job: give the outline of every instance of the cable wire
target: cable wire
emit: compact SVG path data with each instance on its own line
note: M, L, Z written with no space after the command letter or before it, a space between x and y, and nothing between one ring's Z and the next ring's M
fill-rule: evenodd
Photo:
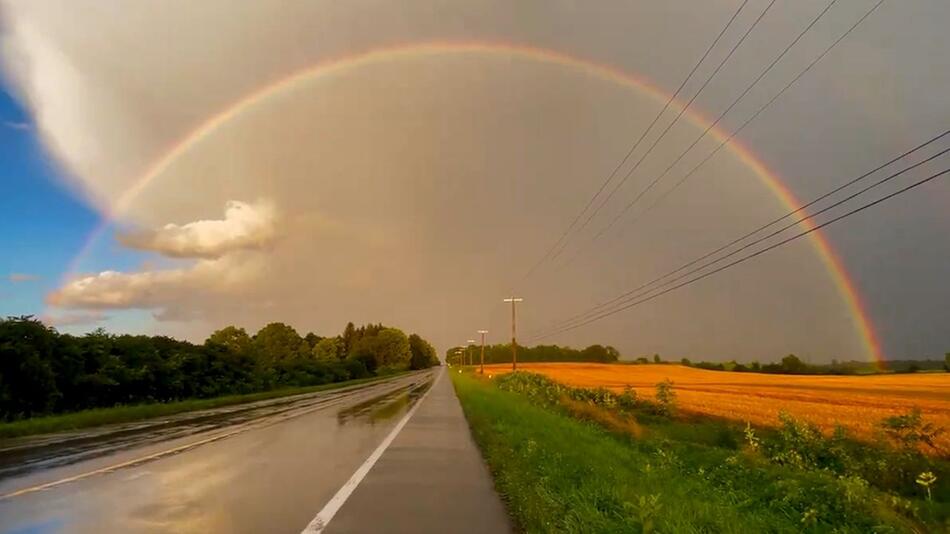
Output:
M642 142L648 133L675 100L696 71L715 47L746 5L749 0L743 1L701 57L694 65L686 77L636 141L627 152L621 161L613 170L599 188L558 239L526 274L523 279L530 277L558 248L576 226L580 219L590 208L634 152Z
M887 177L825 208L811 216L807 216L768 235L744 246L729 254L701 266L662 284L656 289L674 283L724 260L748 248L773 237L796 225L842 204L892 179L933 160L950 151L949 147L934 155ZM800 233L700 276L693 280L665 289L645 300L650 300L658 296L721 271L724 269L742 262L831 224L850 214L856 213L933 179L950 171L948 169L911 186L906 187L884 197L829 221L812 227ZM541 336L536 339L542 339L551 335L573 329L599 319L627 309L642 301L634 300L641 298L645 293L634 295L640 288L614 299L610 302L622 300L627 296L631 296L622 305L606 311L597 312L591 317L592 310L579 315L573 320L561 321L562 326L556 327L553 332ZM606 303L598 307L607 307ZM589 316L578 322L583 316ZM651 282L640 287L647 287ZM632 299L634 304L628 304ZM659 279L666 278L668 274Z
M652 300L677 289L690 285L715 274L768 252L818 230L877 205L949 173L950 169L945 169L867 204L861 206L814 227L789 237L781 241L692 279L654 294L650 296L605 313L573 326L532 339L532 342L583 326Z
M595 312L599 309L608 307L615 303L643 290L729 248L766 229L792 216L845 189L862 181L875 173L921 149L945 137L950 134L950 129L941 133L851 180L846 182L773 220L759 226L753 230L703 255L696 258L665 274L643 284L610 300L597 305L586 312L555 323L555 327L584 317ZM826 209L805 218L810 218L828 210ZM904 170L884 180L885 181L910 169ZM922 163L932 160L937 156L932 156ZM942 155L946 150L937 154ZM800 220L792 225L801 223Z
M607 197L603 199L597 207L586 219L578 231L583 230L611 199L630 177L633 173L692 105L693 103L733 55L739 47L757 26L777 0L772 0L730 50L687 103L682 107L674 119L664 129L621 180L612 188ZM556 259L566 247L566 242L554 255L551 259Z
M713 122L709 124L703 132L683 151L674 160L667 168L636 195L634 199L630 202L601 230L591 240L595 241L608 231L635 205L672 170L682 159L689 152L747 95L804 36L830 9L838 0L831 0L826 6L785 48L782 52L771 61L768 65L732 102Z
M834 48L849 35L875 11L883 4L884 0L880 0L869 9L863 16L827 47L813 60L768 101L760 107L735 130L721 141L718 146L688 172L668 190L661 195L635 218L630 224L638 222L643 216L660 204L694 174L762 113L776 101L830 52ZM584 246L577 250L563 265L569 265L584 253L592 244L616 222L616 218L610 225L599 233ZM884 165L885 166L904 156L899 157ZM664 173L668 172L672 165Z

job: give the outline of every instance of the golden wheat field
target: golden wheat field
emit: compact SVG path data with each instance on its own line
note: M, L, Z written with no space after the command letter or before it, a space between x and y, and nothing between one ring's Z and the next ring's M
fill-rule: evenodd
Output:
M783 410L798 418L809 420L827 430L840 423L854 435L863 438L873 438L879 422L885 417L906 413L914 407L920 408L925 420L947 429L937 441L942 453L950 452L950 373L856 376L805 376L711 371L669 364L630 365L580 363L525 363L518 366L520 370L540 373L564 384L582 387L603 387L617 392L630 385L641 398L652 398L656 384L668 378L673 381L679 408L689 412L750 422L755 425L777 425L779 412ZM486 365L486 373L499 374L511 371L510 365Z

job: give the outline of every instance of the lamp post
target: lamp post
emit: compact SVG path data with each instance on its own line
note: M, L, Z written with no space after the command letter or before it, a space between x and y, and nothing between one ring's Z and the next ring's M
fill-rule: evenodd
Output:
M470 339L468 341L467 339L466 355L468 359L468 365L472 365L472 361L471 348L474 344L476 340Z
M479 330L477 331L481 336L481 341L480 364L480 374L484 374L484 363L485 341L485 335L489 332L486 330Z

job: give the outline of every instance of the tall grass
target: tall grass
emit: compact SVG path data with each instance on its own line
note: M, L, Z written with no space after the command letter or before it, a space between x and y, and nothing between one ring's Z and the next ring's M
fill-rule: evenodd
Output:
M859 476L845 476L823 469L805 469L773 461L764 453L751 450L742 427L714 421L682 420L661 414L669 409L640 401L620 409L617 397L592 390L580 391L531 375L485 381L463 374L452 377L475 437L495 475L498 488L506 498L513 518L527 532L902 532L938 531L947 525L946 503L934 492L933 502L878 489ZM757 436L760 444L777 438L774 434Z

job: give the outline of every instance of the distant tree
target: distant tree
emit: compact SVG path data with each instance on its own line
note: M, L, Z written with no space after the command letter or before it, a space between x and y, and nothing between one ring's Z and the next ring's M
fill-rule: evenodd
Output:
M212 333L207 339L205 345L213 344L222 346L229 352L233 354L242 354L247 352L251 345L251 338L244 329L233 326L228 326Z
M653 362L657 364L662 363L662 361L659 354L654 354L653 358Z
M381 368L394 369L403 369L408 367L410 358L409 341L403 332L394 328L382 328L374 335L364 335L354 344L349 357L354 358L364 363L367 369L374 372Z
M349 355L357 338L356 328L352 322L348 322L344 329L342 336L343 349L345 354Z
M377 340L378 354L382 366L397 368L407 368L410 362L411 355L408 337L401 330L394 328L382 328L376 335Z
M316 359L322 361L338 361L343 354L343 343L340 337L330 337L321 339L312 349L312 356Z
M785 372L793 374L799 374L804 373L807 369L807 365L794 354L790 354L782 358L781 363L781 369Z
M649 362L649 360L645 357L639 357L634 361L638 364L648 364Z
M304 339L308 345L311 350L324 338L312 332L308 332L304 338Z
M749 366L749 370L753 372L759 372L761 369L761 364L757 361L753 361Z
M690 366L692 365L691 361L687 358L682 358L680 363L684 366Z
M277 322L266 325L253 337L253 346L262 361L268 363L274 363L283 360L309 356L310 351L306 343L291 326Z
M606 362L612 361L609 353L606 347L596 344L587 347L581 351L581 356L583 361Z
M950 352L946 353L945 352L945 356L944 367L946 371L950 372Z
M411 334L408 339L410 354L410 369L424 369L438 364L437 356L434 347L425 340L416 334Z

